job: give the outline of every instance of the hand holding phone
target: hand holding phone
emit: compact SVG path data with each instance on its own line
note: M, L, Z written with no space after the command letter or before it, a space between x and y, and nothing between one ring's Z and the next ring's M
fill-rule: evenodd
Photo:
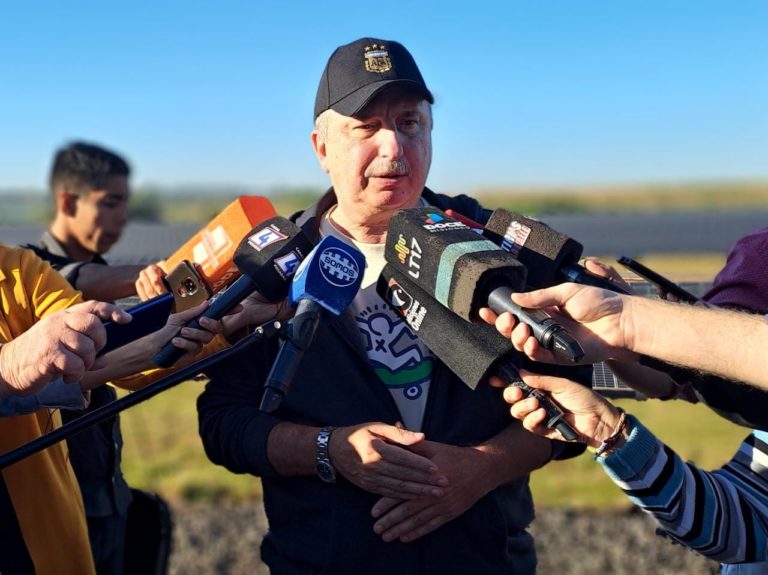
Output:
M107 335L107 341L105 345L97 354L99 356L156 331L162 328L167 322L174 303L174 297L169 293L151 299L126 310L132 317L131 321L125 324L120 324L110 321L104 322Z

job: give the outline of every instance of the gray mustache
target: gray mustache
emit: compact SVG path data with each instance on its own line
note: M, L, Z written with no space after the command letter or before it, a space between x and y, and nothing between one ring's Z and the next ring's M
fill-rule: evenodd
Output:
M402 160L394 160L375 163L369 166L365 173L365 177L383 177L406 176L410 174L409 166Z

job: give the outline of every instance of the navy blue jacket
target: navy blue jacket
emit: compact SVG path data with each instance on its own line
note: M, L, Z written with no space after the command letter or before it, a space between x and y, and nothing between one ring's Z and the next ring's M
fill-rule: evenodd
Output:
M245 351L231 362L208 370L210 381L198 401L200 433L209 458L235 472L261 476L269 530L262 544L262 557L274 575L295 574L369 575L534 574L536 562L533 540L526 528L535 516L527 476L505 484L483 497L467 512L413 543L384 542L373 531L371 509L380 496L363 491L342 478L333 486L313 476L285 477L278 475L267 460L267 439L273 426L282 421L313 426L349 426L379 421L394 425L401 418L391 395L370 367L360 333L351 314L321 322L313 345L307 350L286 398L274 414L259 413L261 386L273 363L279 342L273 340ZM474 391L458 379L441 361L435 361L422 430L428 439L454 445L473 445L487 440L514 424L499 389L481 385ZM474 219L487 219L487 215L473 199L440 197L425 189L424 196L430 204L444 209L450 207ZM309 212L298 221L309 234L317 237L317 222ZM334 197L325 196L316 212L321 214Z

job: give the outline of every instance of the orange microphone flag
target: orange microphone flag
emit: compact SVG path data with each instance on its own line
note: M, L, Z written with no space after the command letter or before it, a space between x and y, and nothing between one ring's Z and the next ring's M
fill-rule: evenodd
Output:
M184 260L194 263L203 280L213 293L215 293L236 279L240 274L233 262L234 253L242 238L259 223L278 214L268 199L258 196L240 196L229 205L166 260L164 266L166 270L172 270Z

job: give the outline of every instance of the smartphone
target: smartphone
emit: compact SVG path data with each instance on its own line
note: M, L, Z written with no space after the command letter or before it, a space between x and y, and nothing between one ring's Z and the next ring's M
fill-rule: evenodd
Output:
M167 293L148 300L131 308L124 310L131 314L132 319L129 323L121 324L110 321L103 322L107 333L107 342L97 355L101 355L158 330L166 324L174 304L173 294Z
M174 312L182 311L195 306L210 298L211 294L210 290L193 264L187 260L182 260L175 268L168 273L164 279L165 284L174 300Z
M644 279L677 298L681 302L693 304L699 302L700 298L668 279L633 259L625 256L622 256L617 260L620 264L629 269Z

